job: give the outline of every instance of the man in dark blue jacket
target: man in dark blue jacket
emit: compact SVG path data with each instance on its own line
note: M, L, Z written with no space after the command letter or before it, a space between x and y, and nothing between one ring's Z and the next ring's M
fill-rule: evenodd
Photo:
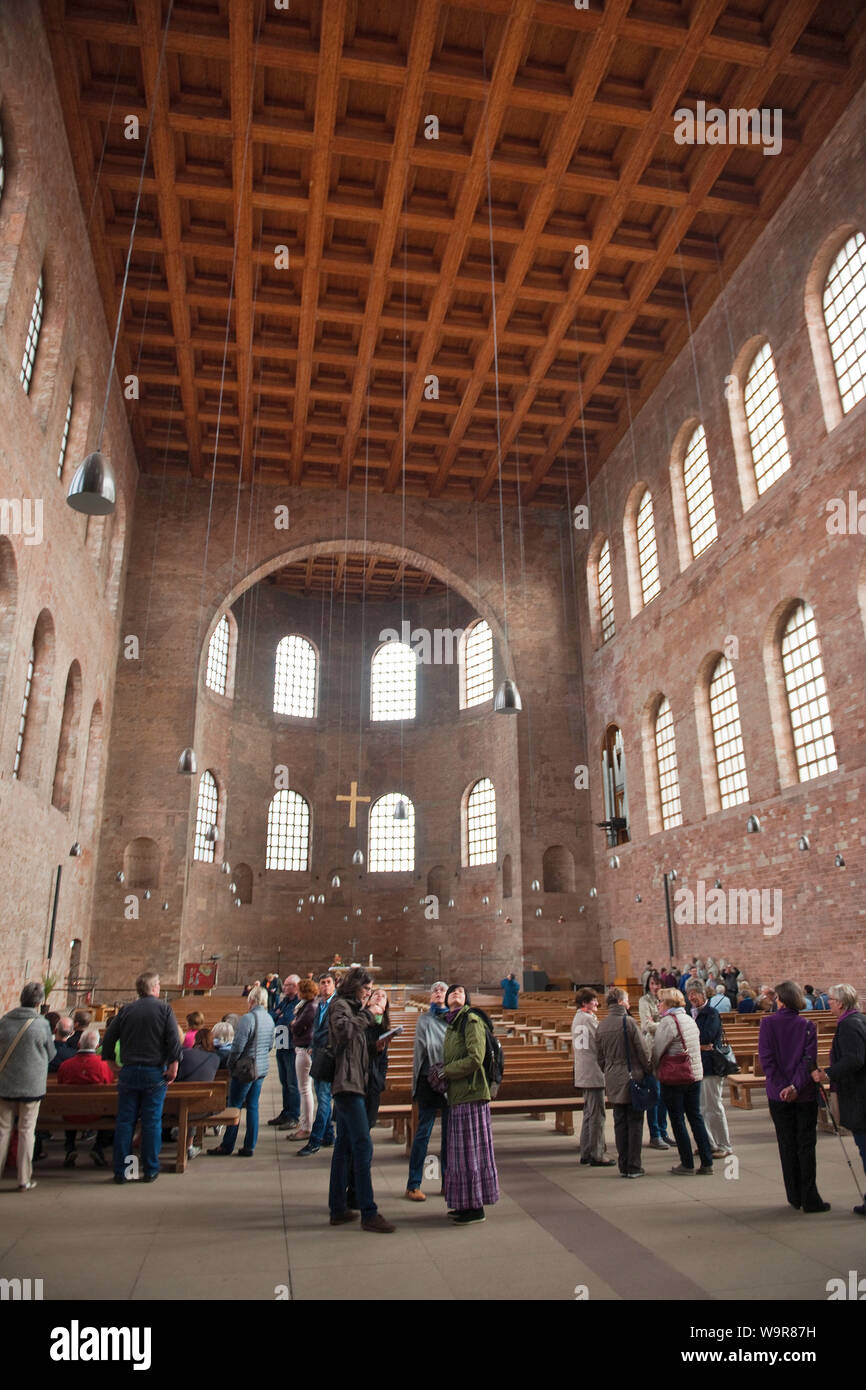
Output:
M300 1000L298 992L299 976L291 973L283 982L283 997L272 1012L276 1030L276 1052L279 1077L282 1089L282 1109L279 1115L268 1121L268 1125L283 1129L297 1129L300 1116L300 1097L296 1078L295 1065L296 1057L290 1026Z
M334 1142L334 1127L331 1118L332 1101L330 1081L313 1081L318 1107L309 1140L298 1152L298 1156L309 1156L318 1152L321 1147L332 1147ZM335 994L335 982L332 974L323 974L319 980L319 999L313 1034L313 1055L328 1044L328 1011Z

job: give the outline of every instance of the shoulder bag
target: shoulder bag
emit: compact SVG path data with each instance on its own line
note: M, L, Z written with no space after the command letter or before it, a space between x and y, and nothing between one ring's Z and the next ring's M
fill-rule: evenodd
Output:
M629 1081L630 1103L632 1109L641 1112L648 1110L655 1103L655 1097L651 1089L648 1077L645 1073L642 1081L636 1081L632 1074L627 1019L624 1015L622 1022L626 1053L626 1059Z
M714 1062L722 1069L716 1073L723 1076L738 1074L740 1069L732 1048L728 1042L722 1027L719 1037L714 1044Z
M24 1034L35 1021L35 1018L29 1018L24 1024L14 1038L0 1061L0 1074L4 1070L11 1057Z
M685 1041L678 1017L674 1013L674 1019L679 1037L684 1049L682 1053L673 1055L668 1050L660 1057L657 1073L659 1081L663 1084L673 1086L693 1084L698 1079L693 1076L691 1059ZM669 1048L674 1043L672 1038Z
M236 1059L231 1069L231 1078L243 1084L254 1082L257 1078L257 1070L255 1054L255 1045L257 1034L257 1018L254 1012L253 1017L254 1024L252 1033L240 1055ZM251 1043L253 1044L252 1050L248 1051Z

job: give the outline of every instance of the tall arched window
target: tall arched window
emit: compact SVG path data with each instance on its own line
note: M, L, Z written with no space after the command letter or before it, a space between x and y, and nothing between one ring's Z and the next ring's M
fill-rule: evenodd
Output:
M779 384L770 342L765 342L756 353L746 377L743 395L743 405L751 450L757 492L760 497L781 476L790 469L791 461L788 449Z
M370 810L369 827L368 860L370 872L413 871L415 864L415 808L411 800L397 791L383 796L373 803ZM406 816L395 820L395 812L400 801L405 806Z
M682 821L674 724L670 704L667 697L662 697L655 719L655 744L662 828L664 830L680 825Z
M608 846L612 847L629 842L627 790L623 735L617 724L609 724L605 732L602 747L601 758L605 819L612 822L607 831Z
M305 638L292 634L281 639L276 650L274 696L274 713L304 718L314 718L316 713L317 657L313 645Z
M599 553L597 575L599 616L601 639L602 645L615 635L615 618L612 579L610 541L606 538Z
M470 867L494 863L497 857L497 836L495 788L488 777L477 781L471 788L466 798L464 822L464 865Z
M207 835L209 827L218 825L218 790L214 775L207 769L200 778L197 808L194 853L194 859L207 863L213 863L215 855L215 842L208 840Z
M466 708L484 703L493 698L494 691L493 670L493 645L491 629L485 620L479 620L469 626L463 636L459 673L460 695L460 708Z
M19 776L27 728L30 702L31 698L35 664L35 644L32 643L29 654L22 703L19 718L19 724L12 776L17 780Z
M19 378L26 393L30 392L35 361L44 314L44 290L43 273L40 271L30 316Z
M228 616L224 614L216 626L209 642L205 683L208 688L221 695L226 695L227 689L230 642L230 628Z
M705 433L702 425L698 425L688 442L683 463L683 479L693 559L697 557L717 539L718 534L708 452Z
M40 781L46 734L50 711L55 648L55 635L53 619L46 608L40 614L35 626L27 665L22 702L20 708L18 734L12 776L38 786Z
M835 744L827 697L820 643L813 611L809 603L801 602L792 611L783 630L781 641L781 659L799 778L800 782L837 770Z
M866 394L866 237L859 230L844 243L831 266L824 285L822 301L823 314L844 415Z
M284 789L277 792L269 804L267 831L266 869L307 872L309 865L310 823L310 806L298 792Z
M64 465L68 444L73 408L73 389L70 387L61 439L58 461L58 465L57 472L58 478L62 478Z
M636 518L636 533L637 553L642 601L645 606L660 592L660 581L652 499L649 489L645 489L641 499Z
M416 683L417 661L415 654L407 644L392 640L382 644L373 655L371 666L370 717L372 721L414 719L416 710Z
M736 686L733 668L727 657L720 657L715 666L709 684L709 708L721 805L722 810L748 800L749 792Z

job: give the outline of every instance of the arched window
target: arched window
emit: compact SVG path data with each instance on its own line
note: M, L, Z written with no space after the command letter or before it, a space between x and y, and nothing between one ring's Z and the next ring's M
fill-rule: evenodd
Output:
M200 780L197 806L194 853L194 859L206 863L213 863L215 855L215 842L207 840L207 830L218 823L218 793L216 781L212 773L206 769Z
M156 841L148 837L138 837L127 844L124 850L123 865L127 888L148 888L153 889L158 886L160 874L160 852Z
M415 863L415 808L411 800L397 791L380 797L371 807L369 823L368 861L370 872L413 871ZM405 818L395 819L395 810L401 801L406 811Z
M660 582L652 499L649 489L645 489L636 514L636 532L637 554L642 602L645 606L660 592Z
M32 644L29 653L22 704L20 713L15 758L14 757L12 777L16 779L19 777L24 745L27 729L27 725L35 665L35 644Z
M866 237L859 230L844 243L831 266L824 285L822 301L823 314L844 415L866 394Z
M693 558L697 557L717 539L718 535L708 453L705 433L702 425L698 425L688 442L683 463L683 480Z
M837 770L837 761L819 639L813 611L808 603L801 602L794 608L783 630L781 641L781 659L799 778L800 782Z
M714 668L709 684L709 707L721 806L725 809L748 800L749 793L735 679L732 665L726 657L720 657Z
M606 642L616 634L613 592L611 555L609 539L605 539L599 554L597 576L600 629L602 643Z
M607 829L608 845L612 847L629 842L627 788L623 737L618 725L610 724L605 731L601 756L605 819L614 823Z
M310 821L310 807L306 800L297 792L285 788L276 793L269 805L267 831L266 869L307 872L309 865Z
M417 660L415 654L407 644L392 640L382 644L373 655L371 666L370 717L371 721L414 719L416 710L416 682Z
M464 866L473 867L496 862L497 855L496 810L495 789L490 779L484 778L477 781L470 789L465 803L464 824Z
M12 778L24 780L35 786L39 786L46 731L50 709L55 647L55 636L53 620L48 610L43 610L37 619L29 653L19 718L19 724Z
M274 713L303 718L313 718L316 714L317 658L313 645L303 637L294 635L284 637L278 644L276 651L274 695Z
M224 614L219 621L211 637L209 644L205 682L208 688L222 695L226 695L229 657L230 633L228 617Z
M463 637L460 666L460 709L485 703L493 697L494 690L493 669L493 645L491 629L485 620L479 620L470 625Z
M655 717L655 744L662 828L664 830L680 825L682 820L674 724L670 704L667 697L662 697Z
M20 382L29 395L31 385L36 355L44 314L44 285L42 272L40 272L33 302L19 377Z
M743 406L750 445L757 492L760 497L781 476L790 469L791 463L786 436L780 390L772 351L769 342L764 342L755 355L746 377L743 395Z
M58 478L62 478L64 465L68 444L73 408L73 389L70 388L65 415L58 460L58 466L57 470Z

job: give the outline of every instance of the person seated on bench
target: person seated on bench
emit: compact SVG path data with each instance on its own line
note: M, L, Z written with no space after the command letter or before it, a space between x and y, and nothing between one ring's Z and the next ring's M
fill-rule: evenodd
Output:
M116 1077L113 1068L96 1053L100 1042L99 1029L92 1027L84 1030L80 1038L78 1050L61 1063L58 1074L58 1084L81 1085L115 1085ZM112 1143L112 1131L101 1130L96 1133L94 1144L90 1152L93 1163L102 1169L108 1165L103 1150ZM75 1144L77 1129L65 1131L65 1149L64 1168L71 1168L75 1166L77 1155ZM83 1129L100 1117L75 1116Z
M737 1013L744 1014L752 1013L757 1011L757 1006L754 992L748 983L743 983L739 989L739 997L737 1005Z
M92 1019L92 1012L88 1009L83 1008L75 1010L72 1017L73 1023L73 1031L68 1044L76 1050L79 1046L82 1033L91 1025Z
M73 1019L61 1016L58 1020L54 1030L55 1055L48 1067L49 1073L58 1071L62 1063L75 1055L78 1046L71 1041L73 1033Z
M204 1026L196 1030L193 1046L185 1049L179 1064L177 1077L177 1081L213 1081L220 1065L220 1057L212 1043L210 1030Z
M182 1044L185 1049L191 1049L195 1043L195 1038L198 1031L203 1028L205 1022L203 1014L199 1011L193 1011L187 1015L187 1029L182 1036Z
M233 1024L224 1020L214 1025L211 1031L211 1038L213 1047L219 1058L218 1070L226 1070L231 1052L235 1029Z

